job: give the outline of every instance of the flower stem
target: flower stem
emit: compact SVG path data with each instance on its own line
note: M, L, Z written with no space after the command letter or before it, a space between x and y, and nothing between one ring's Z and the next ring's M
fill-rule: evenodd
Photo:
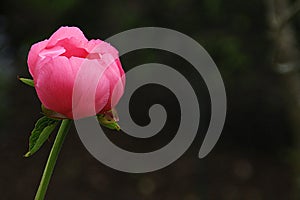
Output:
M61 124L57 135L50 153L41 179L40 184L35 197L35 200L44 200L45 195L52 175L57 158L62 146L64 140L70 128L71 122L73 120L68 119L64 119Z

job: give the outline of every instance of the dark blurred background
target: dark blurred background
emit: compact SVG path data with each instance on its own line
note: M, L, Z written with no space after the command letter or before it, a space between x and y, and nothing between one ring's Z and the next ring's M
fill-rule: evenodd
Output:
M84 32L87 38L99 38L104 40L110 36L129 29L147 26L155 26L173 29L188 35L200 43L209 53L216 63L224 80L228 101L228 111L225 126L219 142L208 156L201 160L196 157L209 121L209 98L206 87L201 78L195 76L191 66L178 56L163 51L151 50L141 50L129 53L121 57L124 69L128 70L136 65L151 62L158 62L173 66L184 74L200 92L199 96L202 118L198 135L194 143L182 157L171 165L159 171L143 174L128 174L111 169L100 163L90 155L81 142L74 127L68 135L58 160L48 191L46 199L68 199L159 200L295 200L300 199L300 91L299 54L300 15L297 15L300 5L299 1L279 0L253 0L249 1L231 0L203 0L117 1L49 0L45 1L33 0L25 1L9 0L0 2L0 156L1 160L0 171L0 199L6 200L25 199L33 199L55 136L54 133L40 151L30 158L23 157L28 147L28 139L36 121L40 116L40 103L33 89L19 82L16 76L30 77L26 65L27 54L32 44L47 38L62 25L77 26ZM178 103L166 88L155 85L144 87L137 91L131 103L131 112L137 123L142 125L148 123L147 112L140 108L156 103L166 104L166 109L170 112L166 126L156 137L143 141L129 137L125 134L106 130L108 137L123 148L138 152L142 152L160 148L173 138L178 126ZM146 95L155 94L151 99Z

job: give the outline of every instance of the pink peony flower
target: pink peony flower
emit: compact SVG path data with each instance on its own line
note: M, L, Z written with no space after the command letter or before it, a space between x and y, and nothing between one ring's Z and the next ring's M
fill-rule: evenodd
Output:
M125 81L125 76L118 55L118 51L108 43L100 40L87 40L79 28L73 27L61 27L47 40L42 41L32 45L28 55L28 61L29 71L33 78L36 91L39 98L45 108L56 112L68 118L75 119L91 116L111 110L118 102L124 91Z

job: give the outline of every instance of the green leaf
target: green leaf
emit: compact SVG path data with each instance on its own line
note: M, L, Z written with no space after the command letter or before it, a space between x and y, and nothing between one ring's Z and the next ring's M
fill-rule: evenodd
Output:
M49 136L53 131L57 125L59 121L59 120L49 118L45 116L44 116L37 121L29 139L29 151L23 156L28 157L32 155L37 151L40 149L40 148L48 138Z
M32 79L22 78L18 78L20 81L30 86L34 87L34 81Z

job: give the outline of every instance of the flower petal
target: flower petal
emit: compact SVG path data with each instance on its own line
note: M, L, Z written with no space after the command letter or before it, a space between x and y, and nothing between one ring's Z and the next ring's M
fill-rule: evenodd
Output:
M74 82L74 78L75 74L67 58L63 56L58 56L60 57L53 58L42 67L40 69L37 77L34 79L35 83L35 87L38 96L44 106L48 109L55 111L64 115L70 118L72 117L72 93Z
M90 53L97 53L101 55L106 54L111 54L116 60L118 57L118 51L112 46L108 43L98 39L96 40L90 40L86 46L85 49Z
M90 58L97 57L93 54L98 54L100 58L99 62L101 66L105 66L105 75L108 80L109 80L110 84L110 97L107 103L101 112L103 112L109 110L116 105L123 94L125 85L125 79L124 72L121 65L119 58L118 51L112 46L108 43L98 39L99 40L91 40L89 41L87 46L86 47L87 51L92 55L87 57Z
M44 40L44 41L39 42L33 45L32 46L29 52L28 56L27 63L29 67L29 71L33 78L34 76L34 74L38 58L39 58L39 53L47 46L48 42L48 40Z
M54 58L66 52L66 49L61 46L55 46L51 48L44 49L38 54L42 59L46 57L50 57Z
M103 109L103 111L111 110L117 104L124 92L125 83L125 79L124 72L121 66L119 59L114 60L113 56L110 55L112 54L105 54L102 56L102 60L110 66L105 69L105 75L110 82L110 97L106 105Z
M95 115L105 106L109 97L109 82L103 74L105 69L96 59L84 59L84 61L80 63L76 57L72 57L70 60L73 66L78 66L79 63L80 66L78 71L74 82L73 95L72 104L73 102L73 118L77 119L90 116Z
M56 45L58 41L68 38L74 38L78 41L83 41L81 42L87 43L88 41L85 37L81 30L79 28L75 27L60 27L49 39L49 41L48 46L52 46Z
M81 41L76 40L76 38L72 37L70 38L68 38L58 41L56 45L58 46L62 46L66 50L63 55L69 58L73 56L76 57L85 58L87 57L89 53L85 50L86 43L85 43Z

